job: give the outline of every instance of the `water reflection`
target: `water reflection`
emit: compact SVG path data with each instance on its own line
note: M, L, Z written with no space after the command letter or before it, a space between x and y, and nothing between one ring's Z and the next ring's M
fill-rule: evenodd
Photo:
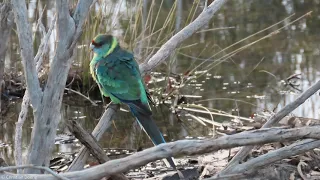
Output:
M209 125L205 127L195 120L184 114L179 114L171 108L172 104L182 98L175 99L176 96L160 99L171 93L185 95L184 101L197 104L218 112L226 112L232 115L248 118L253 114L265 110L272 111L276 106L278 110L296 98L300 92L285 86L280 82L293 74L301 74L299 89L304 91L319 79L320 55L320 49L319 45L320 17L319 9L320 1L285 0L259 1L249 0L251 1L229 1L200 33L195 34L185 42L176 53L175 67L168 79L168 64L163 64L152 74L148 86L158 104L154 110L154 118L168 141L192 137L208 136L212 132ZM141 43L142 49L136 50L135 35L125 30L133 27L133 19L132 14L138 1L102 1L109 6L104 11L103 19L98 19L99 5L95 5L96 12L92 12L89 21L90 27L86 27L86 31L77 50L77 57L74 62L72 72L87 72L87 68L90 57L86 45L94 35L100 32L111 32L121 37L126 47L140 53L138 60L143 61L152 50L155 40ZM222 49L295 13L296 17L312 10L312 15L288 26L280 33L258 43L232 57L208 71L205 67L216 59L211 58L208 62L193 74L189 76L187 72ZM135 149L152 146L151 142L128 112L121 111L117 115L111 128L105 134L100 142L104 148L118 148ZM73 98L66 95L62 109L63 116L59 125L58 134L68 135L70 133L64 124L67 119L76 119L87 131L92 131L104 110L101 104L97 107L88 105L78 95L73 95ZM20 101L10 101L9 110L1 120L5 122L0 127L0 147L0 154L9 164L13 164L13 154L14 128L20 108ZM318 100L319 96L315 95L292 113L293 115L314 118L319 118L319 112L320 104ZM14 34L11 38L12 46L8 52L6 63L6 72L21 70L19 58L19 54L17 46L17 38ZM157 22L150 23L157 29L161 28L172 6L171 1L164 1L164 5L156 0L151 5L160 10ZM32 117L30 113L24 126L23 137L23 146L25 151L29 141L32 128ZM79 143L67 144L56 143L55 152L71 153L79 149ZM46 22L50 22L55 10L51 1L41 0L42 6L46 5L45 14ZM183 1L182 24L186 23L189 11L192 7L194 1ZM29 1L29 17L34 22L39 15L37 10L36 1ZM230 121L230 117L213 115L216 122ZM187 112L210 120L210 115L200 112ZM80 78L91 86L88 73L83 73ZM50 48L47 60L52 60L54 49ZM56 37L52 36L50 42L50 47L54 47ZM180 77L186 77L189 83L183 84ZM161 37L165 40L172 35L164 33ZM111 13L115 9L120 9L117 16ZM157 15L156 11L151 13L154 20ZM264 33L265 35L275 30L276 27ZM196 14L201 13L201 6L199 6ZM205 74L198 78L196 77L200 74ZM101 100L98 95L95 100ZM214 28L222 28L215 30L209 30ZM246 43L252 42L248 39Z

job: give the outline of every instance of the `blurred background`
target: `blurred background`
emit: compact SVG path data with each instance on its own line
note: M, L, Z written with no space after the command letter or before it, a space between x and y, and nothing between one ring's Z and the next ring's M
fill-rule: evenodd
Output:
M156 122L164 134L167 141L171 141L188 138L201 139L214 135L213 124L217 127L234 123L240 126L251 126L256 118L265 119L298 97L300 93L319 80L320 59L320 25L319 0L304 1L300 0L272 0L266 1L244 0L229 0L214 16L210 22L189 38L163 63L150 74L143 77L155 102L153 111ZM76 55L68 76L66 87L83 94L87 99L67 89L65 93L61 120L59 126L54 155L73 154L80 148L80 144L72 138L64 122L69 119L76 119L87 130L91 132L101 116L109 100L102 98L89 73L89 64L92 57L88 45L98 33L107 33L117 36L123 48L133 52L138 62L145 62L168 40L177 32L194 20L205 9L205 1L201 0L98 0L92 7L80 41L76 50ZM25 87L17 34L12 31L4 64L5 89L0 96L2 101L0 123L0 154L10 165L14 162L13 149L15 122L17 121ZM123 105L115 118L112 126L104 135L100 143L106 149L111 148L135 150L154 146ZM46 0L29 0L27 4L29 18L34 34L34 49L36 53L41 40L37 21L41 15L44 26L47 30L56 13L54 1ZM319 95L315 94L290 115L318 119L320 106ZM41 72L40 80L43 85L54 54L56 38L54 29ZM28 119L24 125L23 138L23 147L26 151L30 139L33 123L32 112L30 108ZM71 12L77 1L70 1Z

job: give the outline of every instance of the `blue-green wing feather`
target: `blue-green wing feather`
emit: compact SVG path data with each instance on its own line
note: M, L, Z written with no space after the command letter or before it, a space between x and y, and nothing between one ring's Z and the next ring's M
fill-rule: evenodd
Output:
M110 54L102 59L98 60L98 61L95 67L95 71L96 79L102 92L105 96L109 96L112 100L117 103L121 102L127 104L133 114L149 136L153 142L153 143L157 145L165 142L165 141L159 129L151 117L152 113L148 101L148 97L139 71L139 67L134 58L132 54L126 51L120 49ZM175 165L171 157L167 159L172 167L175 168Z
M110 94L114 95L121 99L130 100L136 100L140 99L145 102L147 99L143 83L142 82L138 66L134 60L132 54L125 51L120 51L120 50L116 53L111 53L108 57L104 58L97 63L99 63L96 69L97 80L101 86L103 90Z

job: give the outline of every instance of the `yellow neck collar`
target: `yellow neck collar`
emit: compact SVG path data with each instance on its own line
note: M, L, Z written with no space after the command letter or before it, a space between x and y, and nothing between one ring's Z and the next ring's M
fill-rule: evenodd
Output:
M113 52L116 47L117 47L118 43L115 37L112 38L112 43L110 48L104 56L105 57L106 57L111 53Z

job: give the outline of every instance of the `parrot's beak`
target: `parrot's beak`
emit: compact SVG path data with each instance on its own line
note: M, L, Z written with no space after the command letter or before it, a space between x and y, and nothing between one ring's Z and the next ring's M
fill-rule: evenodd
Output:
M91 43L90 42L90 47L89 45L90 51L94 51L93 50L95 46Z

